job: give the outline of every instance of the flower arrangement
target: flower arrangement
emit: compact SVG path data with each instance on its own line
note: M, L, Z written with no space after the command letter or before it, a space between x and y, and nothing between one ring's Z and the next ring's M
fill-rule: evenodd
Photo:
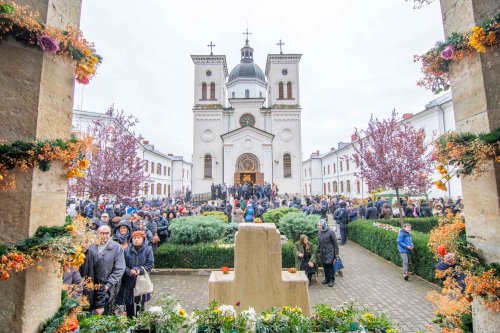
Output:
M39 167L40 170L45 171L49 170L51 161L61 161L68 170L66 178L80 177L84 177L83 170L87 169L89 165L89 161L85 159L83 154L92 144L92 137L84 137L80 139L73 137L69 140L39 140L30 142L16 141L10 144L0 142L0 189L6 190L15 188L15 179L12 171L15 169L25 172L31 168Z
M500 312L500 268L498 264L487 264L478 254L473 245L467 242L465 235L465 224L460 214L454 216L449 212L446 217L441 218L438 226L431 231L429 238L429 247L436 251L436 258L441 259L441 268L436 271L436 277L444 280L441 293L433 291L427 295L427 299L436 306L434 322L442 328L442 332L472 332L471 309L471 304L474 298L478 297L485 307L496 314Z
M27 239L16 245L0 245L0 276L1 280L7 280L13 271L18 272L22 271L34 266L37 262L37 269L42 271L41 261L48 259L53 260L59 263L61 268L61 272L72 267L78 267L83 263L85 256L81 249L93 241L94 234L87 229L87 222L83 217L79 217L74 220L67 219L66 225L58 227L48 227L40 226L33 237Z
M372 225L378 228L394 232L399 233L399 229L397 227L390 225L376 222Z
M224 265L221 269L222 273L225 274L229 274L230 270L230 268L225 266Z
M474 26L468 33L452 33L450 37L444 41L437 42L435 47L422 55L413 57L415 62L419 61L422 62L422 71L424 76L417 84L438 93L449 89L450 85L449 76L449 66L451 62L461 60L467 56L471 56L474 52L481 53L485 53L488 48L496 48L500 43L500 13L492 18L483 22L477 26Z
M103 60L96 52L93 44L84 39L82 32L75 28L70 26L63 30L52 27L47 27L37 21L39 13L34 12L27 6L22 6L10 1L0 1L0 41L5 40L10 36L28 47L40 48L42 51L59 56L71 56L75 70L75 77L77 81L82 84L88 84L90 80L95 74L97 68Z
M500 161L500 128L498 128L489 133L479 134L450 132L440 137L434 141L434 147L433 154L439 162L436 168L440 174L441 178L433 183L436 187L444 191L447 190L446 183L453 177L470 176L479 177L489 166L490 161ZM448 164L453 169L449 170L443 166Z

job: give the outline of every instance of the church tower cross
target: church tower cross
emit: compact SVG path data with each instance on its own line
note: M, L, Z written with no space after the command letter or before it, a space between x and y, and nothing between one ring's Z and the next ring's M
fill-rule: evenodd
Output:
M211 42L213 41L211 41L209 45L206 46L209 47L210 47L210 55L213 55L212 48L213 50L213 47L217 46Z
M275 44L278 45L280 48L280 54L283 54L282 50L282 46L286 44L282 42L280 38L279 43Z
M248 27L247 26L246 30L247 31L242 34L246 35L246 43L247 45L249 41L248 37L249 39L249 35L253 34L252 33L248 31Z

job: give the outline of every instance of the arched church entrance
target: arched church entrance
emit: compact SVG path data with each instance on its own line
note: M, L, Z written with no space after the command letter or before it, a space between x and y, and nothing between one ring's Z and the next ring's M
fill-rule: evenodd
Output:
M264 174L260 172L260 164L258 158L254 155L249 153L245 153L238 158L235 166L234 183L235 184L251 183L256 184L264 184Z

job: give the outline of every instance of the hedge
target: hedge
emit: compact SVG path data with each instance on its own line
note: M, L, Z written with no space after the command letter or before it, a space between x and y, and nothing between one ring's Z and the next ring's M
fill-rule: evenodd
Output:
M202 216L211 216L219 219L223 222L228 223L228 216L222 212L218 211L206 211L202 213Z
M220 219L212 216L196 216L194 217L184 217L173 220L169 227L171 234L171 240L173 243L184 244L196 244L202 242L206 242L208 243L217 240L221 240L226 235L226 231L228 227L228 224L222 223Z
M263 221L266 223L274 223L279 229L279 222L282 217L287 214L293 212L300 212L300 210L296 208L282 207L283 208L271 209L266 211L263 215Z
M348 224L348 238L354 242L374 253L394 263L399 266L403 266L398 249L397 242L398 233L373 226L374 220L359 220ZM434 283L439 282L435 277L435 269L436 261L432 253L428 247L429 235L416 231L412 231L412 240L415 247L412 252L411 259L410 270L425 279Z
M412 230L417 231L428 234L434 227L438 226L438 217L427 217L425 218L404 218L403 221L405 223L410 223L412 226ZM377 220L371 220L372 222L376 222L388 224L398 227L402 226L401 225L399 219L381 219Z
M219 269L224 266L234 267L234 246L227 244L207 243L191 245L186 245L174 244L169 242L160 246L155 253L155 268L181 268L204 269ZM294 267L294 245L290 241L282 245L282 266L285 268Z
M279 228L280 232L286 236L290 240L294 242L298 241L301 234L305 234L312 242L317 243L318 231L317 227L317 223L320 219L320 215L307 215L301 212L292 212L285 215L281 218L279 223L280 227Z

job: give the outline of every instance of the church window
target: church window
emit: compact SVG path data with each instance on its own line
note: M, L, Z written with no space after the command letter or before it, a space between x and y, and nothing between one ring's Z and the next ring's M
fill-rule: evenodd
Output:
M361 192L361 188L360 190L361 186L359 185L361 185L359 180L357 181L356 182L357 194L360 194Z
M171 189L171 185L168 185L168 192L167 193L168 197L170 197Z
M282 71L282 75L287 75L288 73L287 69L283 69Z
M243 114L240 118L240 126L255 126L255 119L253 115L251 114Z
M144 185L144 189L143 193L144 191L144 196L148 196L149 192L149 185L150 184L146 183Z
M288 99L292 99L292 84L293 83L289 82L287 84L287 97Z
M155 163L153 162L151 162L151 173L154 173L155 171Z
M210 98L211 100L215 100L215 83L212 82L210 85Z
M262 92L259 92L259 97L262 98Z
M340 161L340 172L344 171L343 170L343 163L344 162Z
M351 185L350 180L348 180L346 181L347 193L350 193L351 191Z
M327 166L328 174L330 174L330 165Z
M312 194L311 183L310 185L309 183L309 192L311 196Z
M334 194L335 193L339 192L338 191L338 185L336 181L335 180L332 184Z
M159 195L161 195L162 188L162 184L157 184L156 194Z
M232 98L235 98L235 92L233 90L232 94Z
M307 185L305 185L305 194L307 197Z
M202 95L201 99L204 100L208 99L207 98L207 85L204 81L202 84Z
M281 99L285 99L284 98L283 83L284 82L279 82L279 97L277 98Z
M335 175L336 171L336 164L333 164L333 172Z
M207 76L211 76L212 74L213 73L209 70L207 70L206 73Z
M347 158L346 163L346 170L349 171L349 161Z
M344 183L342 180L340 183L340 192L343 193L344 191Z
M170 166L169 168L168 166L167 172L167 176L170 176L171 170Z
M212 178L212 157L210 154L206 154L204 158L204 178Z
M323 194L327 195L326 194L326 183L324 183L324 187L323 191L324 189Z
M151 195L154 195L154 191L155 187L154 189L154 184L152 184L150 185Z
M328 182L328 193L331 193L331 184L332 183Z
M291 164L291 155L288 153L287 153L283 155L284 174L284 178L290 178L292 177Z
M163 175L166 175L167 171L167 169L165 165L163 168Z
M323 170L323 175L326 175L326 168L324 165Z
M245 91L245 98L250 98L249 90L247 88Z
M149 170L149 161L145 160L145 165L144 163L145 167L145 170L143 171L148 172Z
M157 163L156 172L158 175L161 175L162 165L159 163Z

